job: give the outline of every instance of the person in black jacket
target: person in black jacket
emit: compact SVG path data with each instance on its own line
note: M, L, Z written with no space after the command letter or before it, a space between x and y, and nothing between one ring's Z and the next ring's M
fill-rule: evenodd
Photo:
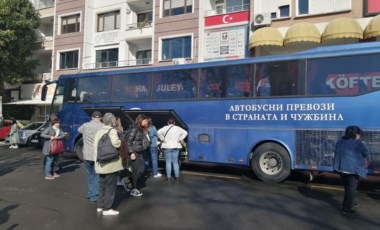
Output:
M130 157L130 164L132 168L132 190L130 195L135 196L142 196L143 194L139 191L137 187L137 183L139 179L145 170L144 159L143 157L150 145L150 142L147 127L148 129L148 117L143 114L139 114L136 118L134 123L131 127L126 138L127 140L128 153Z

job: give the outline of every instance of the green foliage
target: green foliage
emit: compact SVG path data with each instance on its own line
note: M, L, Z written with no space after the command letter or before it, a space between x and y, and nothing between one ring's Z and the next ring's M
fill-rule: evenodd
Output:
M37 106L31 105L13 105L3 104L3 112L4 118L9 119L14 118L18 120L31 120L31 118L35 111L35 107Z
M0 95L3 95L3 87L2 83L5 81L11 83L17 83L31 75L33 70L38 66L38 60L32 60L32 52L33 44L37 38L35 30L39 28L40 23L38 14L29 0L0 0L0 84Z

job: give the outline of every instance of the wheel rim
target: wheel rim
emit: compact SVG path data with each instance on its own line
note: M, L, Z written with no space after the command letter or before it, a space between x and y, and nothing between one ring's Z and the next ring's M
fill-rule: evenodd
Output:
M283 165L282 160L280 155L274 152L267 152L263 154L262 154L259 161L260 167L263 172L269 175L275 175L282 171Z

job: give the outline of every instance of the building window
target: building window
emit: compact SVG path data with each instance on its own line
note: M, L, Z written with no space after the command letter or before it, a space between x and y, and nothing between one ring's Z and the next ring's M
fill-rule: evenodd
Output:
M96 67L99 68L105 68L114 67L118 66L118 48L112 48L114 49L98 50L96 52Z
M280 6L279 9L281 19L283 17L289 17L290 13L290 9L289 5L283 5L285 6Z
M115 12L110 12L98 15L98 27L97 31L100 32L112 30L120 29L120 11L113 11Z
M162 60L170 60L174 58L191 58L191 36L187 36L185 37L174 38L168 39L163 39L162 42L162 51L163 49L162 56Z
M298 0L298 15L302 15L310 13L309 12L309 0Z
M73 51L65 52L60 53L60 62L59 69L67 69L78 68L78 57L79 51L77 50Z
M151 50L145 50L143 51L137 51L136 55L137 61L137 65L148 64L150 64L151 60Z
M61 18L61 34L71 33L80 31L80 14L75 14L77 15L66 16Z
M163 15L164 17L171 16L179 15L188 13L192 13L192 7L193 1L191 0L164 0L163 3Z

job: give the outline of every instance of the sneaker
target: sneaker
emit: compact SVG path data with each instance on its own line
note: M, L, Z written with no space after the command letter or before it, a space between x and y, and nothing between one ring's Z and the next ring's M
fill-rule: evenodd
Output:
M354 209L358 207L359 207L359 202L355 202L353 205L352 209Z
M97 208L97 212L102 212L104 210L101 208Z
M56 173L54 173L53 177L56 178L60 177L60 175Z
M353 209L342 208L341 211L342 214L352 214L357 212Z
M157 178L162 176L162 174L158 173L155 175L154 174L154 178Z
M47 175L49 176L45 176L45 179L50 180L55 179L55 177L51 175Z
M14 148L14 146L12 145L10 146L8 147L10 148Z
M102 211L102 214L106 216L109 215L118 215L119 213L120 212L112 209L108 209L110 210Z
M12 148L18 149L19 147L17 145Z
M142 193L138 190L137 189L133 189L130 194L131 195L137 197L139 197L143 195L143 193Z
M130 192L131 191L130 187L129 189L126 183L122 178L121 181L121 182L124 188L127 192Z

